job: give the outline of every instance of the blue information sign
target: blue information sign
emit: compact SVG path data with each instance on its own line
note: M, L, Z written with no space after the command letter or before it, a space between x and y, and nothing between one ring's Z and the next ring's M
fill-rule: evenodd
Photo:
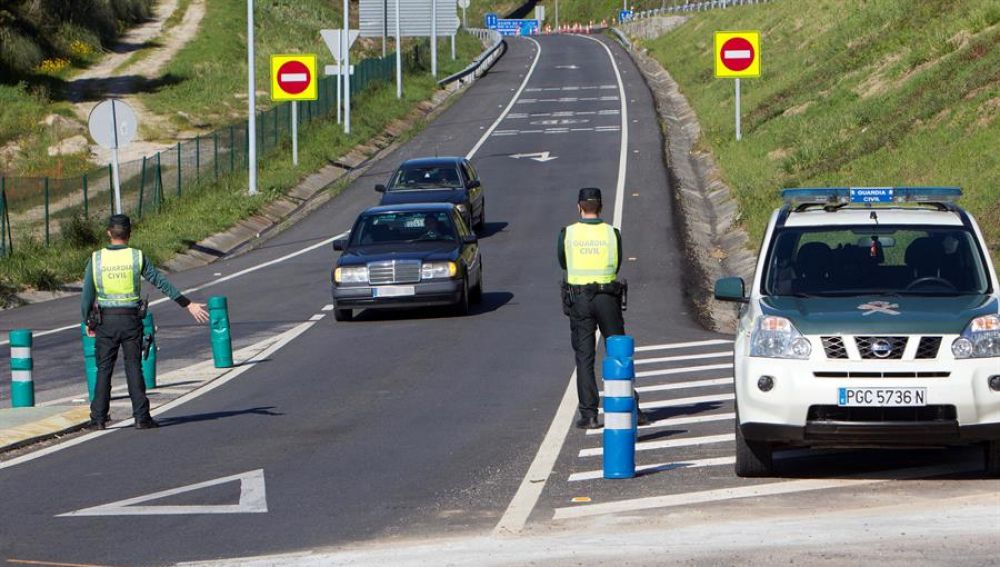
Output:
M619 15L619 21L624 22L629 21L632 17L634 13L630 10L620 10Z
M498 25L499 18L497 14L493 13L487 13L485 16L485 27L488 29L497 29Z
M893 188L881 187L873 187L869 188L866 187L862 188L850 188L850 203L889 203L893 202Z
M505 36L515 36L519 35L524 36L533 35L538 33L540 28L540 22L536 19L498 19L496 26L491 29L495 29Z

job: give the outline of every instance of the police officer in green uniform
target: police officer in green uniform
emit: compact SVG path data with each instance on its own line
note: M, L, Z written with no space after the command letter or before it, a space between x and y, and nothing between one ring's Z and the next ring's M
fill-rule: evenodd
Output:
M190 313L198 323L209 320L203 304L192 302L184 296L161 274L141 251L128 246L131 230L130 218L119 214L111 217L107 226L110 245L93 253L86 267L83 281L82 314L87 325L89 336L96 337L97 381L91 408L90 429L104 429L109 419L111 379L120 346L124 354L124 364L136 428L145 429L158 427L158 423L151 417L141 369L141 356L143 337L142 319L145 306L140 298L141 278L144 278Z
M577 428L590 429L599 428L598 413L599 395L595 374L595 332L598 327L603 337L625 334L622 312L627 290L626 284L616 279L621 265L622 245L620 231L601 220L602 203L601 192L599 188L582 188L578 196L578 210L580 218L577 222L562 229L558 241L558 258L561 267L566 270L566 278L562 286L564 312L570 319L572 344L576 360L579 417L575 424ZM641 425L648 423L650 419L640 411L637 422Z

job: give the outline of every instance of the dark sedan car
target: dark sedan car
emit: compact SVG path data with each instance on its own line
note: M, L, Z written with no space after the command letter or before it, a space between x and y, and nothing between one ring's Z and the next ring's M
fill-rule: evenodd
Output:
M459 157L435 157L406 160L391 176L388 185L377 184L375 189L383 194L379 205L390 205L408 203L446 202L455 204L467 224L480 231L485 223L485 200L481 183L476 171L467 159Z
M337 261L332 275L333 285L334 316L337 321L351 321L354 309L453 305L462 314L468 313L470 301L477 302L481 299L483 286L483 270L477 237L466 223L457 207L448 203L431 203L375 207L362 212L347 238L333 242L334 249L343 252Z

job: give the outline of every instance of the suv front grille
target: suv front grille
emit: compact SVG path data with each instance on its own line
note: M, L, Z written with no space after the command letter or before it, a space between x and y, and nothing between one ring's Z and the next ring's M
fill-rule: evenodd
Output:
M857 336L855 339L858 350L862 359L888 360L897 360L902 358L907 344L907 337L887 337L865 336Z
M938 354L939 349L942 342L942 337L938 336L926 336L921 338L915 357L917 359L936 359Z
M956 419L956 408L952 405L931 405L919 407L841 407L834 405L817 405L810 406L807 417L807 421L867 422L917 422L940 421L952 421Z
M822 342L827 358L832 359L848 359L849 357L844 344L843 338L838 336L832 336L828 337L822 337Z
M422 264L417 260L392 260L388 261L373 262L368 264L369 276L369 284L374 285L399 284L416 283L420 281Z

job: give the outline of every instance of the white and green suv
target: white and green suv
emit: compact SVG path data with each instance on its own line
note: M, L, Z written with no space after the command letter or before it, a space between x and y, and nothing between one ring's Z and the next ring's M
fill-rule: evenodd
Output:
M781 193L786 204L772 215L750 289L739 277L716 281L715 298L742 303L735 342L736 438L736 474L746 477L772 475L772 454L776 447L879 447L983 445L987 475L1000 476L1000 283L975 219L955 204L962 191L956 187L787 189Z

